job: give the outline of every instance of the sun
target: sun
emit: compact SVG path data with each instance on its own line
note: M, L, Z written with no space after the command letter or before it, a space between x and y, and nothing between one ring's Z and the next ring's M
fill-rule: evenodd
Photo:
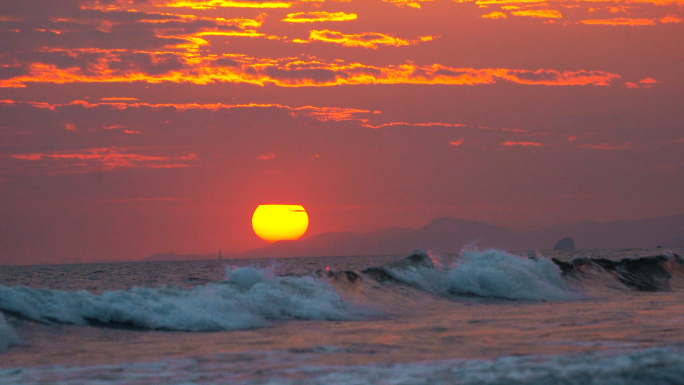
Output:
M270 205L259 205L254 212L252 219L252 227L257 236L271 243L281 240L297 240L305 233L308 227L309 221L306 210L300 205Z

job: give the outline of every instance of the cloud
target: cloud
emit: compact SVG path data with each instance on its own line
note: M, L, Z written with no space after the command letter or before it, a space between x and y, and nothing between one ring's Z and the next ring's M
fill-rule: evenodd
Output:
M660 23L679 23L681 22L681 18L679 16L672 14L671 14L659 19Z
M651 26L656 25L655 21L651 19L639 18L641 19L627 18L615 18L611 19L597 19L581 20L579 24L596 25L622 26Z
M214 83L242 83L262 86L268 84L286 87L330 86L364 84L429 84L472 85L502 82L529 85L607 85L620 75L599 71L556 71L552 69L531 70L499 68L456 68L438 64L418 66L411 62L380 66L339 59L322 60L311 55L279 58L216 53L210 43L225 36L265 37L257 29L263 24L265 16L226 19L218 17L135 11L129 9L137 6L184 7L220 7L233 6L235 2L217 1L107 0L93 1L55 0L43 10L35 0L26 0L28 5L12 0L3 12L6 18L0 20L0 87L24 87L30 83L64 84L69 83L191 83L200 85ZM432 40L437 36L424 36L410 40L379 32L349 34L325 29L310 31L308 40L284 40L303 42L325 42L345 46L375 49L381 46L404 46ZM354 14L317 11L290 13L292 19L312 20L317 19L335 20L339 16L350 17ZM259 1L246 1L250 7L267 4ZM41 8L32 15L31 7ZM535 10L539 15L550 10Z
M403 46L413 44L412 42L386 34L369 32L358 34L344 34L340 32L328 30L314 30L310 31L309 41L319 41L339 44L350 47L360 47L373 49L377 49L377 45Z
M482 18L497 19L503 19L507 18L507 15L505 13L497 11L495 11L488 14L482 15Z
M643 79L639 81L639 83L644 84L654 84L661 83L663 82L654 79L650 77Z
M103 83L146 82L150 83L173 82L186 82L198 84L206 84L219 82L244 83L259 85L272 84L285 87L351 85L358 84L438 84L461 85L491 84L503 81L519 84L556 86L567 85L609 85L611 81L621 76L603 71L559 71L547 69L533 71L517 69L493 68L476 69L472 68L456 68L435 64L428 66L418 66L412 63L383 67L337 61L330 63L314 59L307 60L287 58L265 61L244 57L238 59L240 65L232 64L228 67L211 66L214 58L196 59L192 61L170 60L167 55L144 56L132 55L132 62L126 63L117 58L111 62L111 69L104 60L100 62L99 73L94 69L86 73L77 68L60 69L56 66L39 63L31 63L29 74L10 79L0 80L0 87L22 86L26 83Z
M138 98L126 97L106 97L99 100L104 101L112 101L117 102L122 101L120 102L133 101L139 101L139 99Z
M506 5L510 4L519 5L539 5L543 4L548 5L549 1L547 0L455 0L460 3L473 2L481 6L496 5ZM684 4L684 1L680 0L615 0L614 3L644 4L661 5L680 5ZM606 2L606 0L590 0L568 1L559 0L554 2L564 4L569 3L569 5L582 4L590 4L595 3L602 4Z
M459 146L463 144L464 140L463 138L453 141L451 141L448 143L452 146L458 147Z
M581 147L584 147L599 150L627 150L631 148L631 143L629 142L625 142L627 143L619 144L612 144L608 143L598 144L587 144Z
M456 124L436 122L424 123L418 123L396 122L390 122L388 123L380 124L378 125L362 124L362 126L371 128L376 129L387 127L400 126L425 127L465 127L465 124Z
M514 11L510 13L516 16L530 17L545 18L562 18L562 14L556 10L522 10L520 11Z
M61 104L53 104L42 102L0 100L0 106L20 106L25 105L41 109L46 109L54 111L64 108L78 106L91 109L98 108L103 108L115 110L138 109L143 109L147 108L155 110L172 109L180 111L193 110L208 110L213 111L235 109L262 109L271 108L282 109L288 111L295 116L304 116L321 121L327 121L364 120L357 117L357 115L372 113L368 110L351 108L333 107L319 107L311 106L293 107L277 104L234 104L214 103L210 104L188 103L160 103L156 104L140 102L105 101L97 103L93 103L77 100L69 103ZM103 128L110 129L124 128L120 124Z
M507 141L500 144L503 146L508 147L516 146L531 147L538 147L542 146L542 144L537 142L531 142L511 141Z
M324 22L327 21L349 21L357 19L357 14L340 12L333 13L322 11L316 11L314 12L300 12L287 14L286 18L282 19L282 21L292 23Z
M28 161L46 163L39 168L43 173L51 174L58 173L74 173L112 170L122 168L171 168L190 167L190 162L199 160L194 152L183 156L172 157L170 156L148 155L132 152L134 149L118 148L92 148L80 150L55 152L16 154L11 155L11 158Z
M36 3L32 0L26 0L27 4L35 6L36 10L32 11L21 2L11 1L0 13L0 46L0 79L14 78L28 73L33 64L53 65L60 69L78 68L82 74L94 73L103 63L113 66L119 61L119 68L140 68L144 71L158 72L186 65L187 54L208 43L203 37L216 36L245 36L256 37L264 35L254 30L263 24L263 14L254 19L240 17L231 19L126 10L92 9L82 8L76 0L51 0L48 7L44 6L45 2ZM45 12L44 7L52 11Z
M416 8L420 9L421 7L420 3L422 2L426 2L435 1L433 0L383 0L383 1L395 4L396 5L402 7L409 7Z
M267 9L288 8L292 6L292 3L283 1L261 1L239 0L150 0L146 2L161 7L188 8L202 10L208 9L227 8L254 8Z

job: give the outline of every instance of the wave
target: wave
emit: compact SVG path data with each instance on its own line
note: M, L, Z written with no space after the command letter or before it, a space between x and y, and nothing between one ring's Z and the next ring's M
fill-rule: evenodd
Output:
M597 280L601 275L616 280L626 288L638 291L669 291L674 289L673 283L684 278L684 258L674 253L666 253L661 255L633 258L625 258L618 260L613 260L601 258L576 257L568 261L562 261L555 258L551 260L561 268L563 275L578 279L591 280Z
M394 280L437 295L446 296L459 295L517 300L565 300L577 298L578 294L572 291L562 277L560 268L550 260L543 258L526 258L495 249L483 251L469 251L462 253L460 257L446 269L437 269L428 252L418 250L405 259L378 267L364 270L364 275L381 282Z
M4 317L2 313L0 313L0 352L6 350L7 348L20 342L20 340L15 333L13 329L7 322Z
M0 286L0 310L37 322L103 326L153 330L186 331L215 331L260 328L269 325L270 321L298 319L317 320L346 320L358 318L357 311L351 308L328 283L309 277L274 277L265 270L248 267L227 271L224 282L199 286L189 289L168 287L154 288L134 288L130 290L109 291L98 295L83 291L67 291Z

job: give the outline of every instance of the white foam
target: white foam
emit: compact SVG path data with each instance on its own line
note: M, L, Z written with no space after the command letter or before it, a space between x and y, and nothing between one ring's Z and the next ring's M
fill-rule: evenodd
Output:
M4 351L10 346L15 344L19 342L19 339L12 328L7 322L4 317L2 313L0 313L0 352Z
M562 278L560 269L551 261L545 258L531 259L514 255L500 250L491 249L483 251L466 251L447 269L442 271L435 269L422 268L412 269L393 269L390 273L394 278L417 287L423 290L440 295L458 294L473 295L483 297L503 298L517 300L563 300L576 298L577 294L570 291L567 284Z
M305 319L314 320L345 320L354 318L358 315L347 305L330 285L310 277L267 277L266 271L253 268L241 268L226 272L226 283L217 283L188 289L167 287L155 288L135 288L130 290L110 291L97 295L84 291L66 291L0 286L0 309L37 321L76 324L102 324L108 326L124 326L148 329L198 331L234 330L267 326L270 320Z

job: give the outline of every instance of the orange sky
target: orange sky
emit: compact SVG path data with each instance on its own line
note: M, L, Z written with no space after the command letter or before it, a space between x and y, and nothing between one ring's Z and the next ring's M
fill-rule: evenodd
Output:
M684 212L683 26L683 0L577 1L506 0L445 1L395 0L306 1L148 0L4 0L0 13L0 264L142 258L154 252L202 253L246 250L265 245L250 229L251 212L261 203L302 204L312 220L307 236L329 231L365 231L394 226L417 227L440 215L479 220L523 231L563 222L644 218Z

